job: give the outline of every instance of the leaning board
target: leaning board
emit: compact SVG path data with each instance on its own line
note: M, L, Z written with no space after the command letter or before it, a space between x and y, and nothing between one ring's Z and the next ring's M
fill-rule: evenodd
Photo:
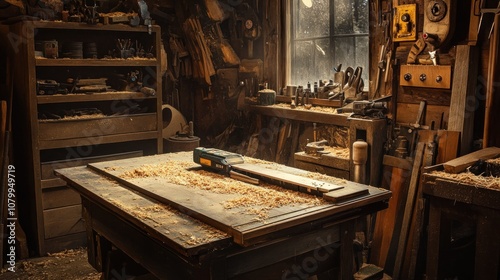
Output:
M197 219L231 235L234 242L243 246L251 245L265 240L267 235L285 231L297 225L343 213L347 211L355 211L358 207L389 198L391 192L366 186L369 194L346 202L341 205L337 205L318 197L288 190L265 184L255 186L226 177L199 169L196 164L192 162L192 153L188 152L166 154L89 164L88 168L125 186L177 209L181 212ZM291 204L284 203L274 207L267 205L272 198L267 193L277 194L277 201L288 199L299 201ZM144 168L152 171L146 176L128 176L132 174L144 174ZM228 192L221 192L217 186L225 186L233 189ZM186 182L180 182L181 173L187 176ZM284 172L288 171L292 174L295 169L284 167ZM359 187L359 184L347 182L345 188L352 184ZM196 181L201 186L194 186L192 179ZM248 190L246 194L241 193L241 189ZM64 176L64 169L57 172ZM248 199L257 196L249 203ZM261 197L254 195L264 193Z

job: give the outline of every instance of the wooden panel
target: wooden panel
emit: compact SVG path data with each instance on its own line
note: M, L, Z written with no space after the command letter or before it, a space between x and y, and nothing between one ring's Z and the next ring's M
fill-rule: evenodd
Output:
M421 101L426 101L427 105L432 105L449 106L451 98L451 90L435 89L429 88L407 87L399 87L397 94L397 101L401 103L409 103L420 104Z
M309 155L304 152L299 152L294 154L295 159L296 163L298 161L308 162L321 165L328 167L334 168L336 169L349 171L349 159L340 158L327 154L322 155L317 157Z
M82 209L81 205L74 205L65 207L52 209L43 211L44 221L44 230L46 239L62 236L75 233L84 232L85 230L84 222L82 218Z
M328 175L331 176L348 180L349 178L349 171L334 168L317 164L313 163L311 163L295 159L295 167L301 169Z
M79 146L86 145L104 144L115 143L121 143L125 141L153 140L157 140L161 135L161 130L159 131L137 132L133 133L110 135L100 136L96 136L81 138L76 138L57 140L39 140L39 150L62 148ZM163 145L163 141L158 141L158 145ZM158 149L158 151L162 151L162 149Z
M107 155L91 157L81 158L69 160L63 160L57 161L45 162L41 164L41 179L49 179L53 178L58 179L54 173L54 170L63 168L79 166L94 162L103 161L122 159L134 157L138 157L143 155L143 151L135 151L129 152L124 153Z
M435 129L445 129L447 128L449 112L449 107L445 106L438 106L428 105L425 115L424 125L430 125L433 120L435 124ZM415 123L416 121L419 108L419 105L415 104L401 103L397 103L397 123ZM439 127L442 120L443 122L443 127Z
M42 179L41 182L41 188L44 189L54 188L57 187L66 186L66 182L63 180L59 178L52 178L50 179Z
M83 102L96 101L119 100L130 100L136 99L140 100L151 99L155 99L157 96L146 96L140 92L108 92L104 93L82 94L51 95L41 95L37 96L37 103L40 104L68 103L73 102Z
M469 152L472 148L474 123L474 114L476 110L476 90L478 67L478 49L473 47L460 44L457 48L457 54L454 72L454 78L451 98L450 111L450 116L448 129L461 132L461 145L460 154L463 155Z
M434 88L449 89L451 86L451 66L447 65L401 65L400 85L403 86L423 87L430 88ZM409 80L406 80L407 75L411 75ZM425 76L424 81L420 78ZM442 80L438 80L439 77Z
M349 124L347 118L350 114L341 114L325 113L321 112L311 111L300 109L291 109L278 107L250 105L250 109L261 114L281 118L290 119L298 121L315 122L317 123L330 124L341 126L348 126Z
M43 209L46 210L50 209L77 205L81 204L81 199L79 194L73 190L68 187L62 187L47 189L42 192L42 199Z
M138 67L145 66L154 67L158 65L156 59L138 60L112 59L36 59L36 66L47 66L51 67L58 66L80 66L84 65L89 66L109 67L114 66L131 66Z
M55 253L70 249L75 249L85 247L87 243L86 240L86 234L87 233L83 232L57 237L45 240L45 251L48 253Z
M94 119L81 119L57 121L39 121L39 140L52 140L67 139L85 137L96 137L107 135L112 135L145 131L153 131L157 129L156 114L152 113L153 114L130 115L126 116L110 117Z

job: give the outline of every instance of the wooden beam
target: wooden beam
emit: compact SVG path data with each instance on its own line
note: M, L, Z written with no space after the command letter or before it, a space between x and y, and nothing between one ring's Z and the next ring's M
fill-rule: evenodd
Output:
M476 109L475 87L478 74L478 50L474 47L466 45L458 45L456 48L456 61L454 71L450 109L448 125L448 130L457 131L461 132L461 144L460 155L469 153L471 150L473 139L474 116Z

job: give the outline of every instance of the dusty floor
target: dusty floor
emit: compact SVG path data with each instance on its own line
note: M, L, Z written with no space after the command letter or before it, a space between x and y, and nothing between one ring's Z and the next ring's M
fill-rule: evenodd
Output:
M5 266L0 273L0 280L57 280L61 279L74 280L96 280L100 279L101 273L98 273L87 261L87 256L86 249L79 249L77 250L68 250L63 252L52 254L46 257L35 258L19 261L16 265L16 271L14 272L8 271Z

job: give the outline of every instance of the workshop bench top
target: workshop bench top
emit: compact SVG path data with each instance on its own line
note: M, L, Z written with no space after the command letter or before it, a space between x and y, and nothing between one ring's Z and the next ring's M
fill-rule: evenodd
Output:
M223 175L201 169L192 159L192 152L180 152L89 164L85 166L60 169L55 172L85 198L113 212L123 219L146 231L148 235L185 256L189 256L230 246L235 243L243 246L247 246L288 234L292 228L294 233L300 232L299 227L310 227L317 221L331 220L336 217L340 221L347 215L358 215L372 204L386 204L391 194L390 191L358 184L344 180L264 161L246 158L244 162L250 162L266 168L337 184L346 188L363 186L369 190L368 194L337 204L327 201L321 197L287 189L266 183L262 183L258 186L235 180Z

